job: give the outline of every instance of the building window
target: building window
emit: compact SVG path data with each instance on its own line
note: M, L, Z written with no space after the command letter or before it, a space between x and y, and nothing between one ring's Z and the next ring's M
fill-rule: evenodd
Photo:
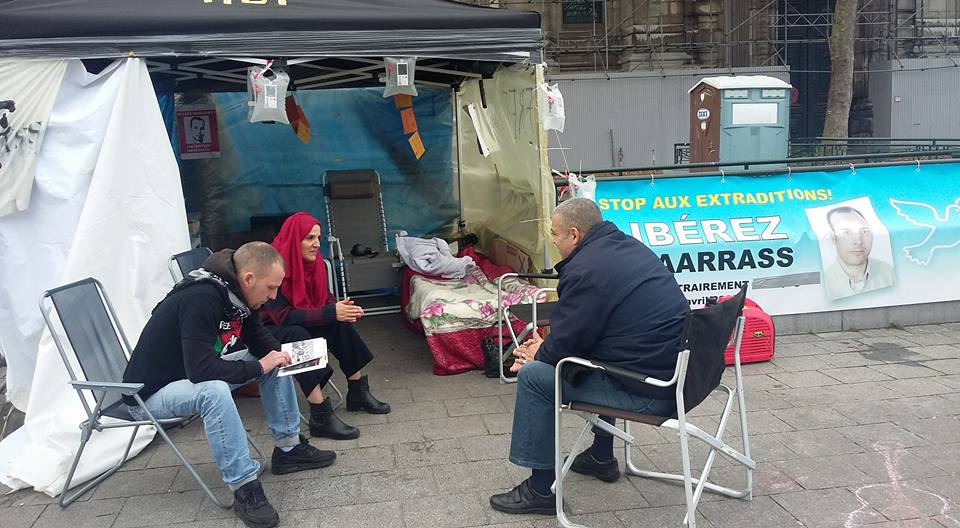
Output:
M604 21L604 0L562 0L563 16L562 20L564 24L583 24L598 23L602 24Z

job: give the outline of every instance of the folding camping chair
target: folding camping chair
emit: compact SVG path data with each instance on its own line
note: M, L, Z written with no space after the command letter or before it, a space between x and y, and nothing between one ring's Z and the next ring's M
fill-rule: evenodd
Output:
M356 292L374 292L378 290L396 290L400 285L400 270L402 266L396 254L396 245L390 247L379 176L376 171L369 169L357 170L336 170L324 172L324 193L326 200L329 252L337 266L340 276L337 298L341 299ZM396 305L365 309L366 314L399 313L400 307ZM376 293L362 293L353 297L370 297L380 295ZM348 256L344 256L343 247L348 247ZM397 235L406 235L405 231L396 231Z
M201 267L203 263L212 253L211 249L204 247L200 247L171 256L168 262L168 267L175 282L179 282L191 272ZM334 274L332 270L332 264L328 259L324 258L323 260L326 266L326 270L328 289L332 292L336 286L334 280ZM338 397L337 403L332 407L335 409L343 405L344 398L342 393L332 380L327 383ZM305 424L307 421L301 413L301 419Z
M574 357L566 358L558 362L555 386L555 449L556 479L554 484L558 525L567 528L584 528L569 520L563 510L563 479L581 449L591 426L600 428L625 441L626 473L633 476L683 482L687 511L681 525L691 528L696 526L696 509L704 489L727 496L752 500L752 471L757 467L750 454L740 359L740 348L744 322L742 311L747 289L745 285L736 296L722 303L689 312L686 320L674 374L670 380L661 380L597 362ZM626 378L660 387L676 386L677 411L672 417L646 415L619 409L575 401L563 404L562 385L564 367L568 370L587 368L598 369L616 377ZM630 432L630 421L678 431L680 444L682 475L638 469L632 461L630 447L634 440ZM716 434L709 433L688 422L687 413L718 388L727 394ZM709 474L718 451L745 467L746 483L745 489L732 489L708 482ZM562 414L572 411L587 422L565 462L560 449ZM688 441L690 435L708 444L710 450L699 478L692 478ZM743 449L742 453L721 439L736 398L738 405ZM736 388L721 383L724 366L724 352L732 337L734 344ZM601 415L623 419L626 427L622 430L600 419Z
M212 255L212 251L207 247L199 247L187 251L176 254L170 257L168 264L168 268L175 282L179 282L191 272L199 268L208 257Z
M214 494L166 433L163 426L182 425L194 417L156 419L150 414L138 393L143 387L143 383L122 383L122 377L127 365L131 349L114 310L100 282L93 278L85 279L45 291L39 303L42 314L70 377L70 384L77 392L87 417L80 425L81 439L58 502L64 508L117 471L126 460L139 428L143 426L154 426L157 432L212 501L224 508L230 508L233 503L221 500ZM93 432L125 427L134 428L119 462L71 495L67 494L85 447ZM137 420L130 415L130 407L123 401L122 396L131 396L149 419ZM261 471L265 467L263 454L248 435L248 439L261 461ZM68 352L67 343L83 376L82 380L74 369L74 362Z
M556 274L512 273L506 273L497 278L497 316L499 363L499 371L501 383L515 383L518 378L506 376L503 366L505 356L509 356L518 347L537 329L548 325L550 316L556 305L555 301L538 302L542 295L548 292L556 292L556 288L540 288L536 290L532 303L525 303L509 306L505 306L502 300L503 294L503 281L510 278L556 280L560 277ZM529 322L520 333L516 333L511 323L511 317L515 317L521 321ZM505 325L511 341L505 350L503 327Z

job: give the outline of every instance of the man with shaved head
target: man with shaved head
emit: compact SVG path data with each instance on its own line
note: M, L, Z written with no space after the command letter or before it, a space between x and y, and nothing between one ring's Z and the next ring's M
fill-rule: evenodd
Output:
M587 198L574 198L560 204L552 215L551 237L562 259L555 267L559 274L558 303L550 316L550 333L544 340L534 331L533 337L513 352L517 359L510 371L519 373L509 459L513 463L533 470L530 477L512 490L490 497L491 506L498 511L515 514L555 514L555 495L549 490L554 480L554 392L557 362L571 355L598 361L607 365L662 379L670 379L674 370L688 304L673 275L662 264L657 255L639 241L621 232L614 224L603 220L597 204ZM563 394L566 402L576 401L666 417L676 410L673 388L660 388L594 370L578 373L576 379L569 379L564 368ZM595 427L593 445L576 457L570 469L611 483L620 477L619 465L613 454L613 436ZM600 417L613 424L612 417Z
M275 298L285 273L283 259L272 246L264 242L251 242L235 250L224 250L210 256L201 267L179 282L154 309L131 356L123 381L145 385L139 393L148 411L157 419L200 415L213 457L225 480L234 493L234 510L248 527L273 527L279 523L279 516L266 497L259 479L260 464L250 457L245 429L231 394L231 389L252 380L257 380L266 417L275 445L271 461L271 473L282 474L328 466L335 461L336 453L315 449L299 433L299 412L292 377L278 377L276 368L290 364L289 354L280 351L280 343L261 326L257 310L267 301ZM131 407L131 414L138 419L147 418L139 407ZM241 339L250 348L232 351Z

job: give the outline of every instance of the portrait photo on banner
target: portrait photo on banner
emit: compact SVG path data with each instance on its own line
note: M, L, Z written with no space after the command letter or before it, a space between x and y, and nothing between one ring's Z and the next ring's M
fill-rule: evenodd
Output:
M821 283L824 294L828 299L835 300L895 286L896 281L889 232L876 213L869 197L860 197L820 207L804 209L812 230L818 238L821 260Z

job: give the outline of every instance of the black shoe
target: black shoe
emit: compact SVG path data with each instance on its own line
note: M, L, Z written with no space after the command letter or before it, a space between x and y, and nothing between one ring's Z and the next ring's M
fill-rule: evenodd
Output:
M577 455L569 469L575 472L581 474L593 476L605 482L611 483L618 481L621 475L617 459L605 462L599 462L591 454L589 449Z
M356 412L361 410L373 414L388 414L391 410L390 405L376 399L370 392L367 375L363 375L359 380L348 380L348 392L346 396L346 407L348 411Z
M273 528L279 524L279 515L268 501L259 480L253 480L234 491L234 500L233 509L247 527L256 528Z
M333 464L337 456L335 452L317 449L309 444L306 438L301 435L299 444L287 453L278 448L274 449L271 461L271 472L276 475L286 474L301 471L326 467Z
M360 433L357 428L344 422L330 409L329 412L311 410L311 416L309 422L309 429L311 437L322 437L337 440L346 440L358 438Z
M535 492L527 479L508 492L491 496L490 503L493 509L510 514L539 514L556 515L556 496L552 493L547 496L543 496Z

